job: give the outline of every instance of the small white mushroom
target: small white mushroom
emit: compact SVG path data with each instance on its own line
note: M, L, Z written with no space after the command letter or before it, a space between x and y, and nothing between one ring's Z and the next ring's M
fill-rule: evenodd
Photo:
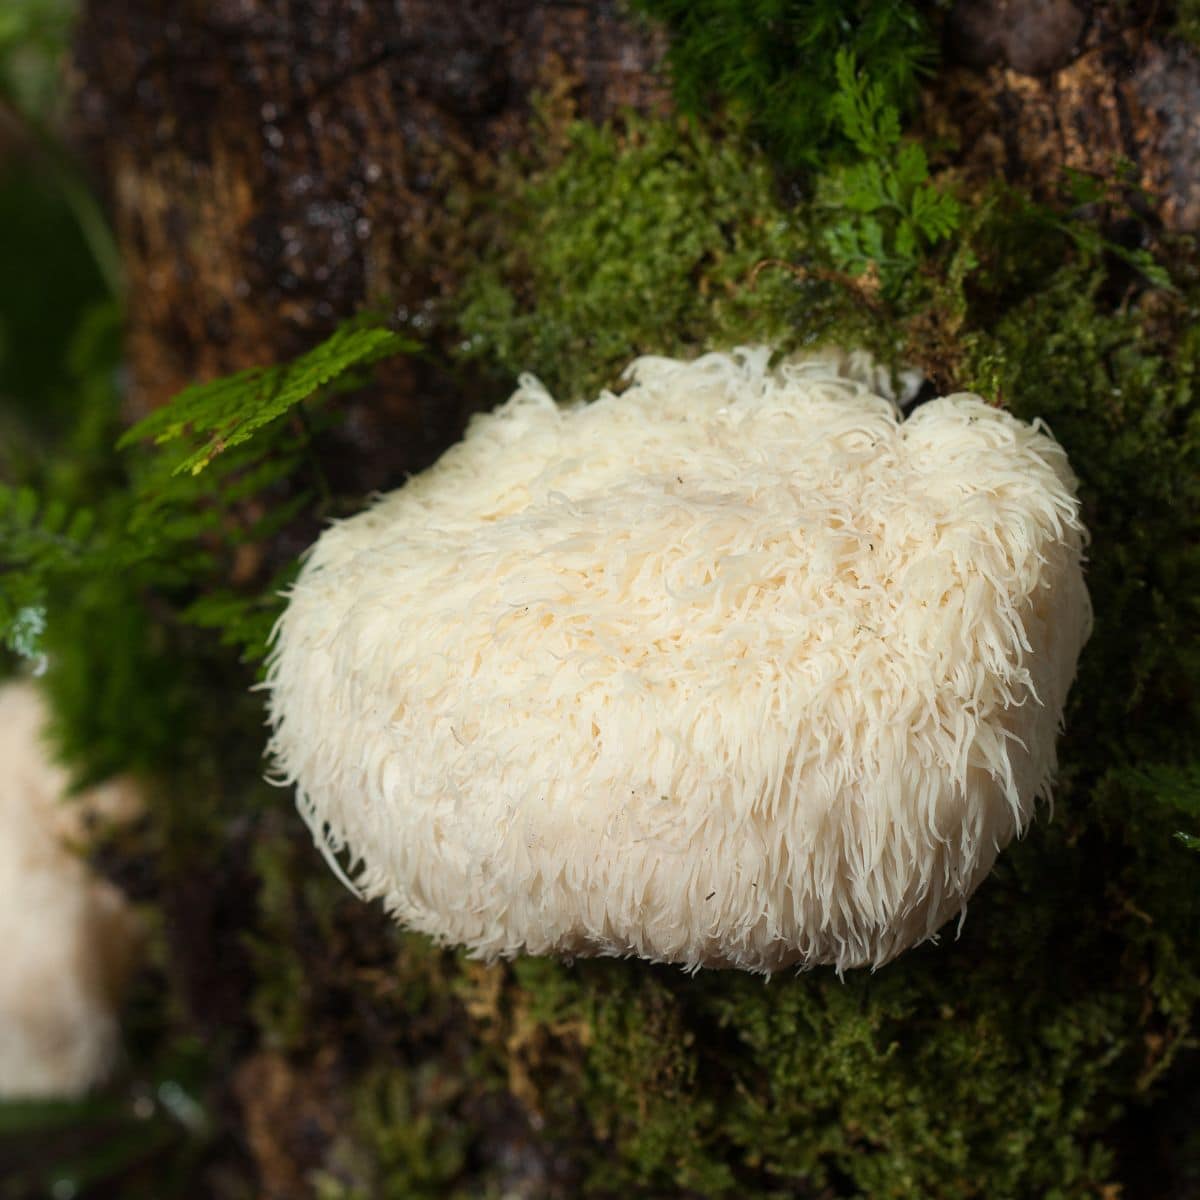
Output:
M131 783L119 781L66 800L68 773L52 760L44 743L45 712L38 690L26 681L0 685L0 948L0 1098L73 1097L105 1079L118 1049L117 1005L139 941L138 921L118 890L92 873L74 849L83 838L85 815L125 816L137 803Z
M605 954L769 972L792 964L881 965L958 915L1004 845L1025 827L1055 771L1055 736L1091 615L1081 567L1084 536L1067 456L1048 433L966 394L923 404L906 420L836 354L772 367L762 347L682 361L640 358L625 393L563 409L528 375L505 406L473 421L464 440L407 485L324 533L311 553L280 623L269 678L273 760L329 857L345 851L356 886L410 927L488 958L522 953Z

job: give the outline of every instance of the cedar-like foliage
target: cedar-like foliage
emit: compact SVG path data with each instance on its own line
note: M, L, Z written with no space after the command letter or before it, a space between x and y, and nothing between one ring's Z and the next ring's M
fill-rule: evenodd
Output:
M32 486L0 488L0 636L13 652L32 659L40 655L49 592L76 587L88 579L131 571L163 583L196 583L212 571L220 556L216 547L263 542L313 499L305 490L274 502L252 521L229 521L231 511L265 495L294 474L304 458L312 433L306 424L284 429L281 418L335 386L362 381L362 370L390 355L417 351L417 343L357 318L291 363L253 369L189 388L121 436L117 447L128 450L151 439L160 451L131 457L123 490L108 494L102 510L72 506L59 494L42 500ZM257 618L243 626L247 605L224 590L208 591L187 610L202 625L220 625L225 640L261 657L274 606L256 598L248 603ZM220 456L220 469L204 479L196 478Z
M353 323L344 325L317 346L290 363L252 368L227 377L192 386L177 395L170 404L147 416L121 438L120 447L151 439L160 446L188 437L201 443L173 466L173 472L198 474L218 455L243 443L327 386L342 381L350 369L361 369L391 355L419 350L419 345L382 327Z

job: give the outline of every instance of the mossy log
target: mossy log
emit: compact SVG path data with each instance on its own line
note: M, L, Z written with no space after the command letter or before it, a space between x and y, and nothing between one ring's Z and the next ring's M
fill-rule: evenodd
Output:
M1155 300L1136 310L1092 304L1105 282L1073 267L1035 277L1019 262L995 321L936 360L950 383L991 379L1022 416L1046 415L1079 464L1104 612L1069 721L1059 813L1003 858L960 935L920 947L879 973L761 979L620 961L476 963L405 933L339 888L283 793L260 787L261 712L251 702L218 695L211 708L242 724L212 771L169 780L149 825L112 852L111 872L161 915L156 952L138 1004L160 1006L130 1039L154 1044L158 1063L183 1062L208 1115L191 1178L170 1194L367 1200L377 1197L630 1195L950 1198L1187 1195L1191 1125L1164 1117L1196 1103L1194 1017L1200 994L1200 900L1169 815L1142 805L1112 772L1122 761L1171 756L1196 718L1176 641L1183 619L1168 600L1186 545L1183 385L1198 350L1180 334L1182 301ZM450 353L463 332L445 313L491 236L478 215L493 193L512 197L512 164L531 154L534 103L599 122L623 110L669 113L665 34L610 1L478 0L459 6L338 0L87 0L74 54L76 139L108 203L128 277L128 416L159 407L186 384L296 355L357 310L375 307L435 350L386 365L338 426L336 466L347 494L394 486L456 438L468 411L503 396L506 382ZM1064 165L1097 171L1126 156L1151 198L1150 226L1195 227L1194 108L1181 110L1196 58L1153 32L1140 38L1136 5L1091 5L1073 43L1040 77L962 50L963 32L938 25L956 65L929 83L918 123L942 169L972 189L1002 171L1036 194L1054 194ZM780 204L758 157L725 181L729 209ZM1091 407L1100 379L1140 415L1132 432L1119 404ZM853 302L878 326L876 299L859 279ZM674 155L692 197L694 145ZM537 230L524 229L515 257L536 253ZM1140 347L1149 328L1169 330L1153 353ZM215 693L237 675L188 680ZM951 341L962 313L937 313Z

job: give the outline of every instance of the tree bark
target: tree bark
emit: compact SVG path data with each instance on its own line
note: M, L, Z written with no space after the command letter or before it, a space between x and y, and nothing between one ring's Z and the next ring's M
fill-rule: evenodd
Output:
M1080 0L959 0L947 19L946 46L949 69L940 72L927 98L925 118L928 134L949 133L954 140L956 165L971 186L982 187L1001 179L1043 198L1062 196L1067 168L1112 179L1121 163L1124 182L1145 192L1166 229L1185 233L1200 228L1200 61L1182 41L1160 38L1154 28L1157 5L1088 4Z
M568 94L583 116L601 119L623 105L644 110L665 105L664 83L653 70L664 50L661 36L621 15L616 0L577 3L477 0L449 5L422 0L383 4L352 0L98 0L87 5L77 39L76 136L108 199L129 282L130 415L158 406L187 383L297 354L362 306L383 306L427 341L440 299L454 283L464 249L463 200L501 153L525 143L531 97L537 92ZM393 408L411 434L443 442L456 421L430 423L418 368L401 363L388 381Z

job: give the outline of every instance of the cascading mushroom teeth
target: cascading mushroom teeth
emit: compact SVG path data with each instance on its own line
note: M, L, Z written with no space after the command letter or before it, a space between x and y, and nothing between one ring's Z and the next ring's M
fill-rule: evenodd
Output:
M278 627L268 679L274 764L330 858L344 851L353 884L408 926L488 958L526 953L601 954L769 972L792 965L881 965L958 915L1004 845L1025 827L1055 773L1055 736L1091 615L1081 566L1085 539L1068 459L1049 434L967 394L927 402L906 419L837 354L772 365L769 349L757 346L686 361L643 357L630 366L630 387L587 404L560 408L532 376L432 467L358 516L332 525L313 547Z

